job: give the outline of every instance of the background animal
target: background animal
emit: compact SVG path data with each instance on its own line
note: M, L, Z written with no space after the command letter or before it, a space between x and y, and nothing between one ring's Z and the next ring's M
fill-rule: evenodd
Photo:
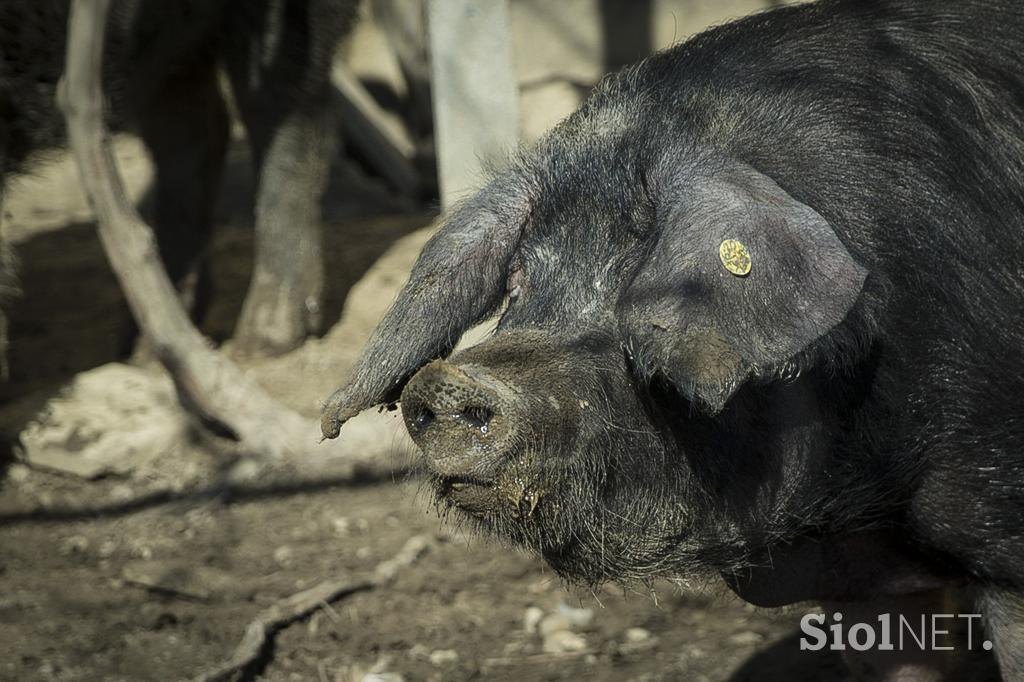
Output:
M248 351L276 353L288 350L319 329L323 276L319 204L337 141L337 121L329 74L338 43L355 22L356 0L212 1L118 0L112 8L104 72L113 126L139 132L155 164L153 220L160 251L168 272L197 317L202 315L207 293L204 253L212 226L212 212L220 182L229 133L229 103L234 103L249 140L257 177L255 263L251 285L235 335L239 346ZM55 92L63 67L69 1L13 0L0 8L0 172L4 176L29 170L28 155L61 145L64 137L64 121L56 107Z

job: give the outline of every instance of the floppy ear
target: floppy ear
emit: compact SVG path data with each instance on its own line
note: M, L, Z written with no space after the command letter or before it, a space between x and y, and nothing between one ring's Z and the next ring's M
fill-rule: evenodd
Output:
M867 272L855 262L826 220L814 210L794 199L771 179L751 168L737 165L724 169L711 178L699 178L680 200L676 211L662 227L661 237L620 302L620 321L636 366L649 375L662 374L689 398L717 414L740 385L751 376L764 376L821 337L845 317L861 291Z
M376 405L396 400L404 384L413 373L430 360L448 355L466 329L485 318L499 307L504 297L510 261L517 247L528 210L525 188L516 185L514 175L496 180L449 216L444 226L424 247L405 286L374 332L354 368L350 380L328 399L322 410L321 426L324 437L336 438L343 423L363 410Z

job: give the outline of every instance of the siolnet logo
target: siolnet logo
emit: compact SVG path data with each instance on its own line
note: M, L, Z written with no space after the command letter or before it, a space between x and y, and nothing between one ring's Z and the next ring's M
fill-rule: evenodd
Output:
M801 618L800 627L803 634L800 640L800 651L819 651L826 648L835 651L851 650L861 652L870 650L885 651L953 651L959 649L973 650L979 647L985 650L992 650L992 642L981 637L981 614L936 614L907 617L899 614L880 614L875 622L844 623L842 612L834 612L830 624L826 625L827 618L825 613L810 613Z

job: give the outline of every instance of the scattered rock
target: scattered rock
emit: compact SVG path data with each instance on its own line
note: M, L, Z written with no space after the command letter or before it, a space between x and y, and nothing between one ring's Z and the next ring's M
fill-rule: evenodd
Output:
M619 653L625 655L630 655L649 650L658 645L658 639L651 632L643 628L637 627L633 627L626 630L624 634L624 642L618 648Z
M7 468L6 474L7 480L13 483L22 483L26 481L30 474L30 469L26 466L22 464L13 464Z
M346 517L336 517L331 520L332 529L335 535L339 537L347 537L351 532L351 521Z
M580 635L572 631L574 627L585 627L591 623L594 614L588 609L576 609L563 603L559 605L559 612L545 615L539 608L531 607L524 616L524 627L529 632L537 632L542 638L542 650L546 653L555 654L578 653L587 649L586 640Z
M743 632L735 633L728 638L728 643L739 646L750 646L759 644L764 641L764 636L757 632L753 631L745 631Z
M564 612L545 614L539 608L531 607L537 610L527 609L526 614L523 618L523 625L529 633L531 625L534 631L541 635L543 641L541 647L545 653L576 653L587 650L587 640L572 631L572 622ZM540 619L536 624L532 623L536 619ZM581 621L585 619L577 619Z
M293 563L294 557L294 552L290 546L282 545L274 550L273 555L272 555L275 562L282 567L288 567Z
M537 630L542 637L546 637L558 631L567 631L571 629L571 624L568 618L564 615L560 613L554 613L543 617L538 624Z
M580 635L567 630L559 630L551 633L544 638L542 649L546 653L552 654L575 653L581 652L587 650L587 644L585 639Z
M458 661L459 657L457 651L450 649L444 649L442 650L435 650L429 654L429 659L432 665L439 666L449 665Z
M570 625L573 629L582 629L586 628L592 623L594 616L593 610L588 608L576 608L562 601L559 604L558 610L561 615L565 616Z
M638 627L634 627L626 630L625 635L625 641L629 643L637 643L646 641L650 639L652 635L648 630Z
M680 661L691 661L706 658L708 654L707 651L699 646L693 645L684 645L683 649L679 654Z
M416 659L429 659L431 654L429 648L422 644L414 644L409 651L409 657Z
M234 485L242 485L257 481L264 470L263 466L252 458L242 458L235 463L230 469L227 476L227 481Z
M523 628L526 633L530 634L534 634L537 632L538 626L544 615L543 611L539 608L534 606L526 609L523 618Z

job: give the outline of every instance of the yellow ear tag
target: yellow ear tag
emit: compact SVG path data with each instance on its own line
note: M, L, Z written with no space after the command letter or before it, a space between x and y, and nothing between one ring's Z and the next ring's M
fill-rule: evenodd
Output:
M725 268L731 273L740 277L745 276L751 272L751 256L746 246L739 241L734 239L727 239L722 241L719 247L719 256Z

